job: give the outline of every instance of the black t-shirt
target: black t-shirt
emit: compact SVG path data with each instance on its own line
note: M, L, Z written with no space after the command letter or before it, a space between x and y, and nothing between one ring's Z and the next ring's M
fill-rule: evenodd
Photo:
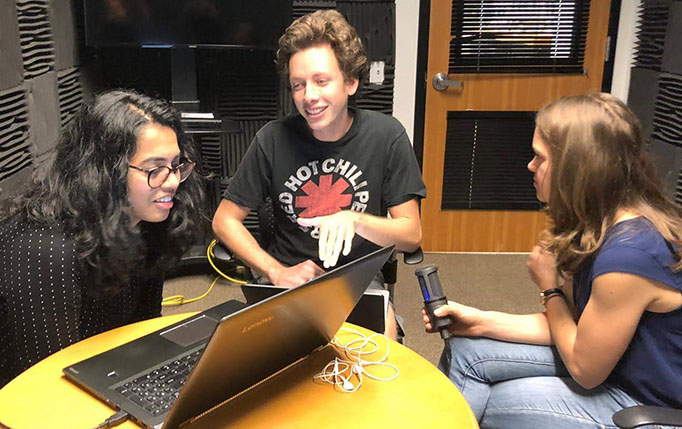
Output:
M266 250L281 263L292 266L309 258L321 266L318 255L318 229L298 226L296 218L330 215L341 210L352 210L385 217L388 208L401 204L415 198L425 198L426 190L412 147L403 127L395 118L377 112L351 109L354 121L346 135L336 142L323 142L313 136L302 116L298 114L268 123L255 136L224 196L238 205L252 209L258 209L268 197L272 197L275 221L275 228L271 242ZM356 234L350 255L340 258L339 265L364 255L378 247Z
M160 316L163 282L162 278L134 280L116 295L93 298L85 291L88 280L76 251L74 241L60 231L56 225L39 225L22 220L20 216L16 215L0 221L0 388L21 372L49 355L90 336L131 323L150 318Z

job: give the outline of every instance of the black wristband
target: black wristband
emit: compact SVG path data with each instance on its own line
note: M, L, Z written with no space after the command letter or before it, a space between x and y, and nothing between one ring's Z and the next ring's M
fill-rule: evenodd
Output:
M566 299L565 295L562 289L560 288L552 288L540 292L540 295L542 299L542 303L545 304L549 298L556 295L560 296L564 299Z

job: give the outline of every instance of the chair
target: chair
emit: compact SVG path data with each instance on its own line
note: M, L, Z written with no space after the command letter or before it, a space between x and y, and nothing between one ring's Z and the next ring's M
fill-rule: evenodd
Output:
M394 301L394 292L395 284L397 281L397 270L398 264L397 255L398 251L394 251L387 262L384 265L381 270L384 277L384 282L389 293L389 297L392 304ZM406 265L415 265L423 262L424 256L421 247L413 252L403 252L403 260Z
M629 429L647 425L682 426L682 409L674 409L656 406L641 405L625 408L615 413L612 418L614 423L619 427L625 429Z

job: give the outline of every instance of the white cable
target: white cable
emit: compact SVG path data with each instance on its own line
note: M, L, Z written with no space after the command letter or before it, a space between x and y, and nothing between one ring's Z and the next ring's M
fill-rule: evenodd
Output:
M367 336L352 328L343 327L340 332L345 331L357 336L346 343L342 342L335 336L330 343L342 351L349 360L336 358L328 363L321 372L313 377L333 385L343 392L350 393L357 391L363 383L363 375L377 381L391 381L399 376L399 369L394 365L384 361L388 358L390 341L383 335L377 333ZM362 357L379 351L379 345L374 337L383 337L386 344L386 352L380 360L369 360ZM373 366L382 366L391 368L396 373L389 377L380 377L369 372L368 368ZM358 380L354 385L351 380L354 376Z

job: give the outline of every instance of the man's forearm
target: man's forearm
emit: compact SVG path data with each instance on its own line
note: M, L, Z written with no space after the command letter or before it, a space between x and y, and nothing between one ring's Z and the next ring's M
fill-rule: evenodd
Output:
M395 245L397 250L411 252L417 249L421 243L421 228L417 220L411 219L406 217L394 218L379 217L363 213L358 213L358 217L356 223L356 233L366 239L378 245L383 246Z
M220 226L214 226L214 232L220 241L224 243L237 257L259 273L265 276L273 268L282 268L281 264L264 250L260 246L253 236L241 222L231 219L222 222Z

